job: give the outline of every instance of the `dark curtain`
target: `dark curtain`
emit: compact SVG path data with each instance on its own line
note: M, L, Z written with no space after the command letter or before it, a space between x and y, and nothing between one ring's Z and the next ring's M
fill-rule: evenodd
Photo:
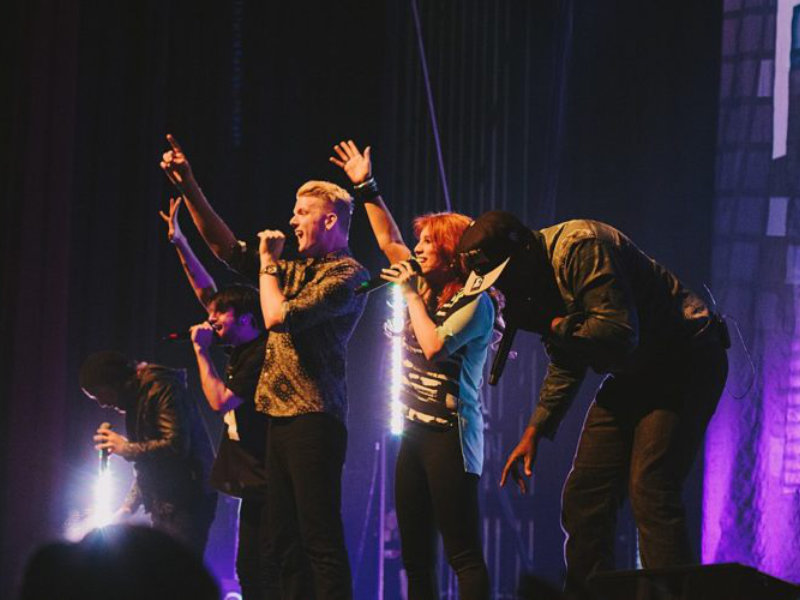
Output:
M635 2L628 0L616 0L600 3L576 3L566 116L566 137L557 208L558 219L589 217L608 221L630 235L646 252L672 269L696 290L710 280L711 239L721 30L722 0L706 2Z
M4 47L3 165L2 312L4 340L2 398L2 557L0 589L12 590L28 552L44 541L61 536L75 506L91 503L91 492L79 483L91 482L96 460L90 437L100 421L109 420L123 430L121 419L98 409L77 388L77 369L85 354L110 347L139 358L196 370L189 346L167 347L158 342L163 333L186 327L204 318L186 283L157 212L165 207L170 191L158 166L166 132L173 132L184 145L206 193L237 234L250 239L263 227L287 227L296 188L306 179L335 179L339 173L326 161L332 144L344 136L374 137L382 75L382 4L299 2L280 4L237 1L212 5L190 2L148 2L120 3L12 1L9 20L3 19ZM215 263L184 216L184 225L201 257L221 284L232 280L232 275ZM212 436L220 424L207 414ZM364 246L354 231L353 247Z
M58 518L51 509L51 499L59 493L67 463L63 459L67 444L68 402L68 306L71 249L69 227L72 200L77 68L77 6L70 2L40 3L13 3L3 29L6 61L3 124L3 185L2 206L5 224L2 240L2 328L4 340L2 366L2 498L0 505L2 520L2 590L13 590L12 582L26 554L37 544L53 535ZM35 511L25 509L36 505Z

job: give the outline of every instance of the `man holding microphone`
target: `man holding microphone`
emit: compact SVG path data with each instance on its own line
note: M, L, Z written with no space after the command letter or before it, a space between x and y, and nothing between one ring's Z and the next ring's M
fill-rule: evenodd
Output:
M278 575L269 547L267 520L265 454L268 418L255 409L254 397L265 353L266 335L261 324L258 290L248 285L230 285L218 291L216 284L194 253L179 224L179 212L182 198L170 199L170 214L160 213L168 227L168 239L174 246L187 278L198 300L208 314L208 319L189 329L198 367L203 393L210 407L223 416L225 427L211 471L210 483L217 490L240 499L236 569L244 600L278 598ZM224 376L218 372L211 355L211 346L216 341L225 346L229 354Z
M167 137L172 148L162 155L161 167L182 193L193 220L212 252L232 269L258 281L262 316L269 334L263 366L256 392L256 409L270 416L267 456L268 509L271 546L280 564L282 598L308 599L312 588L317 600L352 598L352 584L341 516L341 478L347 447L346 345L364 309L365 297L356 295L354 290L369 277L366 271L352 256L347 245L353 199L344 189L326 181L308 181L298 189L290 225L297 240L299 259L282 259L285 234L274 230L261 231L258 246L238 239L211 206L193 176L186 156L172 136ZM301 547L314 575L311 583L304 575L303 563L296 560L296 549Z

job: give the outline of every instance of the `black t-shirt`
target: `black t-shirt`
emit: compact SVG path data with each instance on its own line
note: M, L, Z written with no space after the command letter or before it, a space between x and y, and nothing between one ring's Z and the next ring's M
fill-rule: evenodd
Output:
M225 374L225 386L244 402L233 411L235 418L238 441L230 439L227 423L221 439L218 454L212 469L211 484L222 492L239 497L264 496L266 479L264 464L268 417L255 409L254 397L264 359L267 335L265 334L253 340L232 349Z

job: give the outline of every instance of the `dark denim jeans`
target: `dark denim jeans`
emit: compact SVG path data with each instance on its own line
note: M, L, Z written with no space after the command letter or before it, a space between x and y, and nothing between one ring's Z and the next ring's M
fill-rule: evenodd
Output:
M272 543L281 573L282 600L350 600L352 596L351 574L341 518L341 478L347 444L347 428L337 419L324 413L311 413L295 417L271 418L267 446L268 523Z
M686 527L682 495L683 483L702 443L707 425L715 410L725 383L728 365L725 349L715 340L663 349L660 356L634 373L612 375L605 379L587 414L573 465L564 488L562 507L562 523L566 533L567 589L580 588L593 573L614 568L613 543L617 512L626 494L630 500L639 535L641 557L644 567L656 568L693 563Z
M458 579L459 597L465 600L489 600L489 581L481 543L478 498L478 475L465 473L457 426L446 430L437 430L423 424L406 422L397 461L395 486L396 508L401 538L403 563L408 577L408 600L434 600L439 598L438 582L436 577L437 533L441 533L446 556Z

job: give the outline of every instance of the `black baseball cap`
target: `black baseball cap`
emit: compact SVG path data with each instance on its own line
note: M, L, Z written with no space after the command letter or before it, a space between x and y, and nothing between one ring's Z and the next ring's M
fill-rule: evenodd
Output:
M505 211L496 210L484 213L469 225L462 235L456 247L456 253L463 261L470 273L464 287L466 295L475 295L494 285L514 254L528 245L532 237L531 231L513 214Z

